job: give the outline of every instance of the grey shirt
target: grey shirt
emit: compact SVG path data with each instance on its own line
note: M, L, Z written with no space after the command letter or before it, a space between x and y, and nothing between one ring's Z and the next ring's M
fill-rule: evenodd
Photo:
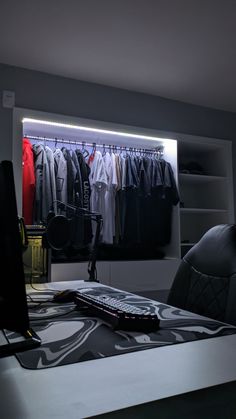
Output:
M49 182L51 206L52 206L53 203L53 209L56 214L57 207L56 202L55 202L57 198L56 193L56 181L55 176L54 161L54 157L53 152L50 147L46 146L45 145L45 150L47 158L49 169Z
M64 156L62 151L58 148L54 151L55 176L56 182L56 190L57 200L61 201L66 204L67 204L67 163Z

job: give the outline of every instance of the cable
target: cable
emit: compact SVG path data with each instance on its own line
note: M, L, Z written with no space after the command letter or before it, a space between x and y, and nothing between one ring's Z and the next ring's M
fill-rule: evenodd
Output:
M52 291L55 293L59 292L62 290L53 289L49 288L41 289L36 288L33 283L33 277L31 273L30 280L30 284L28 284L32 287L31 288L39 292L43 292Z
M38 308L41 305L45 303L52 302L53 302L53 300L52 298L41 300L34 300L29 293L28 295L27 293L27 298L29 298L31 302L35 304L35 306L34 307L30 307L31 310ZM42 292L53 291L54 293L54 294L60 291L61 290L49 289L51 288L40 289L36 288L33 284L33 278L31 274L30 281L30 285L32 289L42 293Z
M32 288L33 289L39 292L41 292L52 291L56 293L57 292L62 291L60 290L47 288L43 289L39 289L34 286L32 280L32 276L31 279L30 284L29 284Z

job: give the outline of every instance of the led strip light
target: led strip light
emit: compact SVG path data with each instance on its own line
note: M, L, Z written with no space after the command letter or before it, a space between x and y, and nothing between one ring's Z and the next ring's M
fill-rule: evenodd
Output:
M105 134L116 135L122 137L124 137L140 139L156 141L177 141L172 139L162 138L150 136L130 133L103 129L84 126L69 124L57 122L50 121L40 120L29 118L23 118L22 123L28 123L26 122L50 126L79 130L88 132L92 132L101 134Z

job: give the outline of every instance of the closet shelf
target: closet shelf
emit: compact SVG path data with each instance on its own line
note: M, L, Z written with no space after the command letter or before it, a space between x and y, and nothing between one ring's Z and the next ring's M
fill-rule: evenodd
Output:
M190 174L180 173L179 174L179 180L183 182L199 183L203 182L220 181L225 181L227 178L224 176L205 175Z
M180 208L180 212L184 214L193 213L200 213L198 214L205 213L227 213L228 211L224 209L210 208Z
M195 242L189 242L187 243L181 243L181 247L186 247L193 246L197 243Z

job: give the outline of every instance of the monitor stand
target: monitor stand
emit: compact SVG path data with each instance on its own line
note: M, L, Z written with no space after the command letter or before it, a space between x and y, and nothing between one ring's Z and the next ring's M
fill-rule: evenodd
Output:
M4 338L3 339L3 335L0 340L0 358L2 358L8 356L13 355L17 352L22 352L31 349L35 348L41 345L41 340L39 336L30 328L21 334L17 335L17 337L14 342L7 342L7 338L5 338L5 335L3 331Z

